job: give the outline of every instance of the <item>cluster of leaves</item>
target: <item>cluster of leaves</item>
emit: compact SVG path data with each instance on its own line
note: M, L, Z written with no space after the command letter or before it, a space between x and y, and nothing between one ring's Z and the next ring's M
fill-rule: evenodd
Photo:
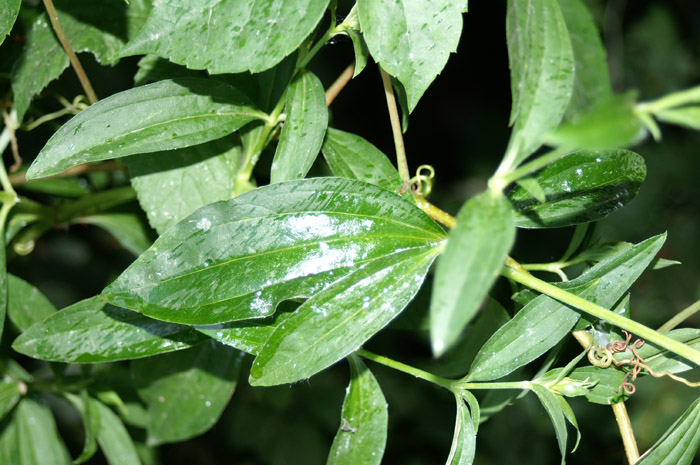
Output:
M619 326L650 340L646 364L658 372L680 373L700 361L697 329L656 333L629 318L629 290L646 268L670 264L655 260L665 234L634 244L601 245L592 240L592 223L632 201L647 173L643 158L627 149L649 134L660 136L655 119L698 128L699 87L639 104L633 94L613 94L596 26L581 0L509 0L506 20L513 95L511 140L487 190L467 200L454 220L427 202L419 189L411 193L399 147L398 170L382 152L358 135L331 128L323 84L306 66L329 39L346 34L353 42L356 76L372 58L391 79L386 93L395 92L401 105L405 132L409 115L457 46L467 5L464 1L358 0L337 25L335 0L243 1L223 0L211 6L190 0L55 2L62 31L52 29L48 15L10 1L2 12L1 37L10 33L19 11L18 27L28 25L26 40L12 67L12 105L1 140L6 148L16 129L32 127L30 101L67 68L69 61L56 34L77 51L90 51L103 65L141 54L133 87L84 108L69 104L58 114L78 113L55 131L26 172L26 187L53 197L77 196L70 202L40 201L18 196L2 169L2 237L14 253L30 253L34 242L51 227L80 221L102 227L138 258L100 294L57 311L33 285L3 272L0 312L8 315L13 351L50 363L30 374L12 357L2 358L0 461L9 465L71 461L46 402L67 402L82 414L86 445L74 463L89 461L99 446L110 465L149 462L124 425L145 430L149 447L198 435L214 426L236 389L245 354L254 355L248 380L252 386L281 385L306 379L347 357L352 375L327 463L380 464L387 439L387 404L378 382L360 358L373 360L446 387L456 396L457 419L448 464L473 463L479 423L508 404L478 400L471 391L485 389L534 392L551 418L563 458L568 446L567 422L578 425L565 396L584 396L592 403L611 404L624 400L625 373L613 366L578 366L581 356L554 370L569 332L578 331L599 347L619 337ZM430 344L436 359L430 368L447 379L362 350L363 345L393 321L416 296L436 263L427 317ZM562 260L551 264L519 264L509 257L518 228L551 228L575 225L577 230ZM690 463L699 442L697 401L638 463ZM118 160L100 167L119 169L114 188L85 193L76 177L49 178L85 163ZM580 263L587 268L577 277L554 286L530 275L526 270L562 271ZM275 148L267 185L258 188L252 172L265 148ZM501 273L517 289L512 301L500 302L487 295ZM135 214L111 210L136 198L158 237L151 245L149 227ZM320 152L332 176L306 178ZM528 378L523 368L543 357L538 373Z

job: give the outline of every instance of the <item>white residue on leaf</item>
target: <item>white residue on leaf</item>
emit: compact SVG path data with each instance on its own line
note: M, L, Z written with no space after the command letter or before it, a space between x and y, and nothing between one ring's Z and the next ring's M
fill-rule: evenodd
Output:
M262 297L262 291L258 291L253 295L254 299L250 302L250 310L258 314L266 314L270 310L272 306L272 302L263 298Z
M290 280L300 277L313 275L342 267L350 267L354 266L356 260L361 259L360 254L360 247L356 244L350 244L342 248L331 248L327 242L320 241L318 250L312 253L289 270L283 280Z
M196 226L197 228L205 231L210 229L210 228L212 224L211 222L208 218L204 217L202 218L201 218L197 221Z

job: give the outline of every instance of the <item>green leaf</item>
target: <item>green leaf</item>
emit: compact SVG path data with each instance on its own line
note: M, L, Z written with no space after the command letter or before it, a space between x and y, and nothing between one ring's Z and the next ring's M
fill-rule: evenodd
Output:
M623 382L624 374L623 372L614 368L609 368L605 369L594 366L575 368L567 377L582 382L587 381L595 384L585 395L586 399L590 402L599 404L608 405L625 400L627 396L624 391L619 389Z
M546 195L544 191L535 178L531 177L527 177L516 180L516 184L526 191L527 193L541 203L546 203Z
M455 393L455 397L457 406L457 412L451 450L445 465L471 465L474 459L476 444L476 429L478 425L478 418L473 420L466 403L461 394ZM475 401L471 404L478 406Z
M617 147L629 146L639 141L645 134L642 124L635 112L635 95L628 95L612 96L599 102L588 112L580 115L572 122L561 126L554 131L544 135L542 140L549 145L575 149Z
M466 2L462 0L422 0L418 1L396 0L358 0L357 4L362 34L373 57L390 75L397 78L405 87L408 99L409 111L413 110L421 97L430 84L443 69L451 52L455 53L462 29L462 11L465 7Z
M9 296L8 293L8 276L6 266L6 253L4 235L5 225L0 222L0 340L4 332L6 316L8 311Z
M679 373L693 369L696 367L686 363L685 359L658 346L650 342L645 342L643 346L636 351L647 366L659 374L664 372L675 373ZM673 339L684 343L696 349L700 348L700 329L688 328L682 328L669 331L663 334ZM630 349L614 354L615 359L619 361L633 359L633 354Z
M680 465L690 465L693 461L695 454L700 443L700 399L697 399L684 413L664 434L661 439L644 454L640 458L635 465L663 465L667 464Z
M19 463L23 465L71 465L71 460L67 450L58 433L54 419L49 407L31 397L24 397L19 403L15 411L15 416Z
M152 227L161 234L199 208L210 203L231 198L234 192L236 175L239 168L241 149L234 137L226 137L207 143L176 150L137 155L125 159L125 163L129 169L132 185L136 191L140 205L145 212Z
M94 405L89 402L87 391L83 389L80 396L63 391L62 395L81 413L84 430L84 444L82 452L77 458L73 460L73 465L78 465L86 462L94 455L97 450L97 442L96 437L100 427L100 420L99 413Z
M292 82L288 90L286 106L287 117L281 132L280 140L275 153L270 173L270 182L275 183L302 178L306 176L321 149L328 122L328 112L323 85L319 79L310 71L302 70Z
M500 328L482 347L472 363L467 380L472 381L486 381L500 378L532 361L550 349L566 336L579 319L580 314L575 310L546 295L540 295L525 306L507 323ZM585 299L591 297L599 284L596 279L569 291Z
M10 416L0 423L0 463L7 464L21 464L20 460L17 428L18 420L17 410L12 411Z
M52 303L36 288L22 279L8 273L8 301L7 308L8 316L12 322L20 331L24 331L33 324L43 320L52 314L56 312L56 310Z
M659 112L655 115L659 120L667 123L674 124L696 130L700 130L700 106L685 106L687 107L675 108L666 110Z
M140 215L129 213L106 213L104 214L92 215L81 217L78 221L81 223L97 226L107 231L127 250L137 256L146 250L153 242L152 237L153 233Z
M140 59L137 65L139 69L134 76L134 85L139 86L153 82L170 79L200 77L204 77L203 71L192 70L180 65L175 64L167 60L154 55L147 55Z
M434 254L444 237L444 231L418 208L392 193L369 184L340 178L318 178L276 184L253 190L230 200L205 206L166 232L113 283L104 290L103 296L113 304L132 309L158 319L189 324L206 325L267 316L273 313L277 304L285 299L310 297L331 283L383 257L401 256L399 252L417 251L419 255ZM383 265L389 268L393 264L384 260ZM358 286L355 292L362 292L362 286Z
M469 199L460 210L456 218L457 223L450 233L445 251L437 262L434 287L430 308L430 331L433 353L438 357L454 345L462 331L473 317L496 279L513 244L515 237L515 228L512 210L503 194L487 191Z
M81 197L91 192L90 187L84 179L73 177L67 178L49 178L26 183L18 187L24 191L33 192L64 197L74 198Z
M354 351L384 327L404 309L417 293L430 266L439 250L433 244L420 247L409 247L366 263L351 273L337 280L301 305L282 325L275 329L258 354L251 369L250 384L255 385L274 385L293 382L309 377L331 365Z
M566 423L567 416L564 410L563 404L569 407L565 400L560 396L554 394L545 387L535 383L530 385L531 389L537 396L550 417L555 430L560 452L562 457L561 464L565 463L566 448L568 435Z
M88 51L92 52L101 64L115 64L118 60L120 50L127 41L143 24L150 8L150 2L143 0L134 0L128 8L124 3L111 0L57 0L55 4L59 21L72 48L77 52ZM18 119L21 122L31 99L61 74L69 66L69 60L55 35L45 12L37 18L28 34L24 51L12 70L12 85Z
M296 49L313 30L320 21L328 4L329 0L293 0L281 2L266 1L258 2L242 2L235 0L223 0L212 3L197 4L187 0L155 0L152 12L142 30L122 51L122 56L141 54L154 54L192 69L206 69L213 73L236 73L249 70L254 73L271 68ZM192 53L192 44L201 44L196 53ZM235 56L230 54L235 49Z
M0 382L0 420L2 420L14 407L18 402L23 394L26 394L26 386L17 381L4 377Z
M514 125L505 158L510 159L513 167L518 164L537 149L541 144L541 136L558 126L568 106L572 94L574 78L574 58L564 18L556 0L509 0L506 21L508 50L511 74L512 108L509 122Z
M595 107L599 101L604 100L612 95L612 88L607 67L606 53L593 17L582 0L558 0L559 6L566 23L573 52L575 71L573 93L565 116L567 120L575 119L581 114L587 113Z
M359 31L351 30L347 30L346 32L352 41L355 60L353 75L354 79L366 66L370 53L366 42L363 36Z
M13 349L26 355L43 360L67 362L90 363L134 359L188 348L206 339L192 328L150 319L138 313L109 305L98 297L93 297L79 302L53 314L43 321L32 326L18 337L13 344Z
M351 179L355 179L377 185L387 190L395 191L401 188L402 182L397 170L386 155L369 142L357 135L328 127L322 148L322 152L334 175Z
M242 353L215 341L209 342L184 351L134 361L131 365L132 376L139 395L146 403L149 416L149 422L147 428L149 445L154 445L185 440L205 432L214 425L229 401L236 387Z
M581 151L572 153L548 166L534 175L535 179L543 189L547 200L543 203L519 186L507 195L516 212L515 222L518 227L527 228L547 228L568 226L587 222L596 221L621 208L635 197L646 175L646 166L642 157L630 151L613 149L609 150Z
M327 465L380 465L383 456L387 437L388 415L387 404L378 382L372 373L356 355L350 355L348 359L351 369L351 378L343 404L341 416L341 423L335 437L328 456Z
M21 0L6 0L0 4L0 44L2 44L7 35L9 35L17 17L21 4Z
M77 164L127 156L133 154L169 150L191 146L219 138L232 132L254 119L266 117L255 109L246 97L234 88L217 80L196 78L183 78L158 82L117 93L89 107L64 124L49 140L27 172L28 179L57 174Z
M99 417L99 429L97 435L97 441L109 465L139 465L142 463L135 445L121 419L109 408L100 402L94 399L90 399L91 406L96 410Z

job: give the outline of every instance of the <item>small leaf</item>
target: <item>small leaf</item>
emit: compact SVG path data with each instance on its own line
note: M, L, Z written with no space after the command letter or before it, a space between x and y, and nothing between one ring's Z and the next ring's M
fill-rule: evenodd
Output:
M674 124L696 130L700 130L700 106L685 106L687 107L676 108L665 110L660 112L655 115L659 120L667 123Z
M23 389L26 390L26 386L24 387L17 381L4 377L0 382L0 420L2 420L14 407L18 402L23 394Z
M540 146L542 135L550 131L558 126L569 104L573 90L574 76L574 57L564 17L556 0L509 0L506 21L508 49L511 77L512 104L510 123L514 125L504 159L512 159L512 166L517 165Z
M27 172L27 180L57 174L77 164L127 156L133 154L169 150L191 146L219 138L232 132L256 118L264 118L264 114L254 108L245 96L232 87L213 79L184 78L163 81L127 90L110 96L87 108L63 125L49 140Z
M464 328L474 316L489 290L495 281L514 242L515 232L512 209L503 195L487 191L472 198L463 205L456 218L457 225L450 233L445 251L438 261L435 274L434 289L430 306L432 352L439 357L455 343Z
M163 235L103 292L104 297L115 305L136 310L154 318L187 324L206 325L269 316L281 300L310 297L331 283L372 262L402 251L417 251L421 263L427 251L439 248L444 237L444 231L423 212L397 195L369 184L340 178L317 178L276 184L253 190L229 200L202 207ZM389 261L383 261L386 267L393 266Z
M507 323L500 328L482 347L473 362L467 377L468 381L486 381L500 378L532 361L556 345L574 327L580 316L579 312L546 295L540 295L525 306ZM588 298L593 295L599 282L594 280L569 291L583 298Z
M531 177L527 177L525 178L521 178L515 182L530 195L535 198L538 202L542 203L546 203L546 195L544 191L535 178Z
M583 382L586 381L596 384L585 394L586 399L590 402L599 404L608 405L625 400L627 396L624 391L619 389L624 380L624 373L614 368L609 368L605 369L594 366L575 368L568 376L569 378Z
M681 465L690 465L693 461L695 454L700 443L700 399L697 399L684 413L664 434L661 439L644 454L640 458L634 465L662 465L666 464Z
M110 409L100 402L94 399L90 399L90 403L97 412L99 416L99 430L97 434L97 441L109 465L139 465L142 463L135 445L121 419Z
M153 242L152 237L153 233L145 222L142 216L131 213L105 213L80 217L78 222L97 226L107 231L127 250L137 256L144 252Z
M6 0L0 4L0 43L1 45L7 35L9 35L19 12L21 4L21 0Z
M334 175L366 182L377 185L387 190L395 191L401 188L402 183L398 172L387 156L373 145L361 137L350 133L331 128L328 128L322 148L322 152Z
M84 363L89 363L133 359L187 348L206 339L192 328L150 319L138 313L112 306L106 303L97 296L79 302L53 314L43 321L32 326L21 334L13 343L13 349L26 355L43 360Z
M149 445L154 445L185 440L205 432L214 425L228 403L235 389L240 368L241 352L214 341L209 342L187 350L136 361L131 363L132 376L139 395L146 403L149 416L149 422L147 428Z
M31 397L24 397L19 403L14 413L15 417L18 449L21 465L70 465L71 461L67 450L58 433L54 418L49 407Z
M455 393L455 397L457 406L457 412L451 450L445 465L471 465L474 459L476 444L476 428L478 425L478 413L476 419L473 419L468 407L461 394ZM470 405L478 407L475 401Z
M351 378L343 405L341 416L341 423L335 437L328 456L327 465L380 465L384 453L387 436L388 417L387 404L378 382L371 372L356 355L350 355L348 359L351 369Z
M366 66L369 56L369 50L363 35L359 31L351 30L347 30L346 32L352 41L355 59L353 78L355 78Z
M274 183L297 179L305 177L319 153L325 134L328 122L328 113L323 85L313 73L303 70L292 82L288 90L286 107L287 117L281 132L280 139L272 164L270 175L270 182Z
M199 208L210 203L231 198L235 189L235 181L241 157L241 149L234 137L225 137L207 143L175 150L158 152L128 157L124 161L131 175L131 183L136 191L140 205L145 212L152 227L161 234Z
M97 450L97 442L96 437L100 428L100 420L99 413L94 405L89 400L86 389L81 391L81 397L64 391L62 395L81 413L84 430L84 445L81 454L73 460L73 465L78 465L86 462L94 455Z
M359 0L357 4L360 23L363 36L374 59L391 75L395 77L404 85L408 98L408 109L412 111L427 88L444 67L451 52L455 52L462 29L462 12L467 1L439 0L422 0L418 1L396 0Z
M538 384L534 383L529 387L537 396L550 417L555 430L560 452L562 457L561 464L565 463L566 448L568 435L566 423L566 417L562 404L563 398L550 392L547 388ZM568 406L565 401L563 403Z
M646 174L646 166L642 157L630 151L613 149L609 150L581 151L572 153L548 166L533 176L544 191L547 201L542 203L524 189L519 187L513 190L508 196L516 212L515 223L520 228L547 228L568 226L598 220L623 207L635 197Z
M206 69L213 74L249 71L255 73L271 68L299 47L302 42L315 28L320 21L328 4L329 0L292 0L281 2L242 2L235 0L223 0L212 3L193 4L190 0L154 0L153 10L142 30L122 51L122 56L141 54L154 54L192 69ZM192 44L198 44L197 53L192 53ZM235 49L235 58L229 53Z

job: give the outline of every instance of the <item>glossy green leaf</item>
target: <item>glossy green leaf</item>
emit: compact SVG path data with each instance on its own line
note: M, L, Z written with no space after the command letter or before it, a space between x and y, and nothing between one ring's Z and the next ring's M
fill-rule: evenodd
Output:
M139 215L131 213L107 213L103 214L91 215L80 217L78 221L81 223L93 225L102 228L108 232L127 250L137 256L146 250L152 243L152 232L143 219Z
M133 154L169 150L191 146L219 138L264 115L253 107L247 98L233 87L212 79L183 78L158 82L117 93L89 107L64 124L49 140L27 172L28 179L57 174L77 164L127 156Z
M312 72L304 70L297 75L290 85L287 95L286 111L287 115L273 161L270 173L270 182L275 183L302 178L306 176L321 149L328 122L328 112L323 84Z
M573 90L574 76L574 57L565 21L558 4L557 0L509 0L506 21L508 49L511 77L512 105L510 121L514 126L505 157L512 160L513 165L517 165L540 146L542 135L550 131L558 126L569 104Z
M142 463L135 445L121 419L108 407L95 399L90 399L90 403L96 411L99 416L99 429L97 435L97 441L109 465L139 465Z
M579 151L575 152L551 164L534 175L546 196L546 202L541 203L524 189L520 187L513 190L508 196L516 212L515 225L524 228L547 228L568 226L598 220L629 203L636 195L646 175L646 166L642 157L630 151L613 149L609 150Z
M9 319L20 331L24 331L33 324L44 319L54 313L56 310L52 303L35 287L18 277L8 274L8 305L7 310Z
M78 52L91 51L98 61L105 64L114 64L118 59L118 53L131 35L135 34L145 21L150 7L150 2L143 0L133 0L128 7L122 2L108 0L56 0L55 4L59 21L72 48ZM55 35L46 13L37 18L28 34L27 41L22 55L14 67L12 73L12 85L18 119L22 120L31 99L61 74L69 66L69 60Z
M229 0L196 4L186 0L155 0L152 12L141 31L122 51L122 56L141 54L154 54L192 69L206 69L213 73L235 73L249 70L254 73L271 68L296 49L314 29L321 19L329 2L328 0L307 0L244 2ZM201 44L196 53L192 53L192 44Z
M204 432L214 425L229 401L235 389L239 372L242 353L213 340L196 347L183 351L135 361L131 364L132 376L139 395L146 403L149 416L149 422L147 428L149 445L154 445L188 439Z
M476 446L476 428L478 425L478 418L474 421L467 405L461 394L455 394L457 410L454 433L450 453L445 465L471 465L474 459ZM472 403L474 405L478 408L478 404Z
M644 454L640 458L635 465L690 465L693 461L695 454L700 443L700 399L697 399L684 413L665 433L661 439Z
M23 388L26 392L26 386L23 387L20 382L7 378L0 380L0 420L2 420L14 407L18 402L23 394Z
M366 66L370 53L366 42L362 34L359 31L351 30L346 31L352 42L355 59L355 62L353 74L353 78L360 74L360 73Z
M363 35L372 56L389 74L397 78L405 87L408 99L408 109L412 111L427 88L444 67L451 53L456 51L462 28L462 12L467 2L463 0L421 0L417 1L397 0L359 0L357 4L360 23Z
M207 339L190 327L153 320L138 313L109 305L98 297L93 297L79 302L53 314L43 321L32 326L18 337L13 344L13 349L28 356L44 360L65 362L90 363L131 359L144 357L188 348Z
M21 4L21 0L6 0L0 4L0 43L1 45L7 35L9 35L19 12Z
M71 460L65 446L58 433L54 419L49 407L31 397L24 397L19 403L15 411L15 417L19 463L23 465L71 465Z
M463 205L456 218L457 223L450 233L445 251L438 261L436 269L434 287L430 308L430 331L433 353L437 356L441 355L454 344L465 327L473 317L496 279L515 240L515 228L512 209L503 194L487 191L472 198Z
M565 464L565 459L568 435L566 423L566 418L561 401L561 396L554 394L545 387L535 383L530 386L532 391L536 394L538 398L550 417L553 426L555 430L560 452L562 457L561 464Z
M687 107L676 108L665 110L660 112L655 115L660 121L685 127L696 130L700 130L700 106L685 106Z
M582 0L558 0L559 6L566 23L574 58L575 73L572 97L566 112L565 119L571 120L582 114L589 112L601 101L612 95L612 88L607 67L606 53L593 17Z
M204 77L203 71L192 70L180 65L178 65L155 55L147 55L140 59L137 65L139 69L134 76L134 85L138 86L158 81L170 79L198 77Z
M140 205L145 212L152 227L161 234L199 208L210 203L231 198L234 192L236 175L239 167L241 152L240 146L232 136L218 139L208 143L176 150L137 155L125 159L125 163L129 169L132 185L136 191Z
M588 112L580 115L572 122L561 126L554 131L543 136L543 142L553 146L559 146L574 149L621 147L629 146L640 140L645 134L642 124L635 112L635 102L634 95L622 95L608 98L600 101Z
M309 377L331 365L354 351L384 327L404 309L417 293L429 268L439 251L436 246L427 244L420 247L408 247L361 265L355 271L337 280L301 305L282 325L275 329L258 354L251 369L250 384L255 385L273 385L293 382Z
M417 251L419 255L440 247L444 231L423 212L397 195L366 183L338 178L318 178L276 184L253 190L228 201L215 203L201 208L164 234L113 283L102 294L113 304L132 309L158 319L196 325L207 325L239 320L264 317L274 312L276 305L285 299L310 297L331 283L374 261L401 252Z
M540 295L525 306L507 323L500 328L482 347L472 363L467 379L471 381L486 381L500 378L532 361L550 349L566 336L581 316L577 311L545 295ZM569 291L583 298L588 298L593 295L598 285L598 280L593 280Z
M346 392L341 414L341 423L332 444L326 465L353 465L357 464L372 465L377 465L381 463L385 448L387 436L388 418L387 404L377 380L359 357L352 355L348 357L351 369L351 380Z
M331 128L328 128L322 148L322 152L334 175L341 177L363 181L374 184L391 191L396 191L401 188L402 183L398 172L387 156L373 145L361 137L354 134Z

